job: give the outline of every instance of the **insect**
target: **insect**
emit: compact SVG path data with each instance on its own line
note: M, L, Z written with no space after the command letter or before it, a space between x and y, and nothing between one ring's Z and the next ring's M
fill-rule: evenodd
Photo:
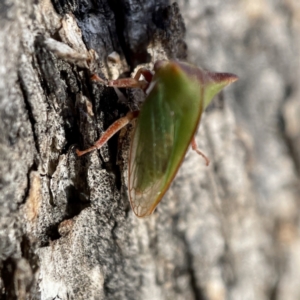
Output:
M135 77L108 81L101 80L97 75L93 75L93 79L104 83L108 86L117 87L134 87L143 89L147 95L140 111L129 112L126 116L114 122L95 143L92 147L82 151L76 150L79 156L99 148L112 136L119 130L137 117L136 124L131 141L128 164L128 193L132 209L137 217L144 217L150 215L155 209L172 182L185 155L190 144L197 153L204 157L208 166L209 160L197 147L194 137L203 111L211 101L213 97L227 85L237 80L237 76L227 73L215 73L203 70L187 63L176 61L157 61L154 66L154 76L148 69L139 69ZM142 74L145 79L139 80Z

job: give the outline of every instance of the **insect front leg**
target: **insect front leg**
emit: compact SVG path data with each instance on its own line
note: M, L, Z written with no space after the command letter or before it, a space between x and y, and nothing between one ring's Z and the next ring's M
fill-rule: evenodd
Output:
M93 146L85 150L79 151L81 150L76 149L77 156L81 156L96 149L98 149L102 147L112 136L124 127L134 119L138 117L139 111L134 111L126 114L126 116L119 119L114 122L102 135L95 143Z
M195 137L193 137L191 142L192 150L196 151L197 153L197 154L201 155L204 159L206 163L206 166L208 166L210 162L209 158L202 152L199 150L196 142Z
M119 88L139 88L145 91L146 91L153 77L153 75L151 71L145 68L140 68L137 72L134 78L123 78L115 80L108 80L108 81L101 79L98 75L94 74L91 77L92 80L100 82L106 85L107 86ZM145 79L146 80L139 80L141 76L142 75L143 75Z

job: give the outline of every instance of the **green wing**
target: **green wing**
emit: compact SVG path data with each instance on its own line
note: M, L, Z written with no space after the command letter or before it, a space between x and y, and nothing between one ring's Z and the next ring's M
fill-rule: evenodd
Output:
M152 90L145 101L137 121L136 127L131 147L129 166L129 194L132 207L136 215L142 217L151 214L154 209L159 202L174 177L179 166L186 152L198 124L202 110L202 106L199 85L196 81L191 81L179 67L175 64L171 63L157 72L154 78L156 82Z

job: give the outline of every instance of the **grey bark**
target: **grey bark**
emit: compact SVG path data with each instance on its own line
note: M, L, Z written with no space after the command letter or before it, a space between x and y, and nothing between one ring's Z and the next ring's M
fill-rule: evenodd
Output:
M107 77L129 74L137 66L144 64L149 66L160 57L186 59L183 21L176 5L168 6L168 1L57 1L14 1L1 3L0 34L0 129L0 240L1 298L6 299L275 299L300 299L299 181L300 167L300 117L299 85L300 61L298 56L300 45L299 9L296 2L230 1L178 1L186 26L186 38L190 62L212 70L233 72L241 79L222 93L206 111L197 138L199 146L213 161L207 169L199 156L189 152L174 182L153 215L146 219L137 219L130 209L122 181L123 148L116 137L100 150L79 159L74 152L77 147L82 149L91 145L112 122L132 108L139 95L132 91L125 91L128 102L119 99L113 89L91 82L89 70L49 50L45 43L49 37L67 44L83 55L88 55L87 50L94 49L98 57L91 70ZM115 50L120 56L120 62L112 63L107 58Z

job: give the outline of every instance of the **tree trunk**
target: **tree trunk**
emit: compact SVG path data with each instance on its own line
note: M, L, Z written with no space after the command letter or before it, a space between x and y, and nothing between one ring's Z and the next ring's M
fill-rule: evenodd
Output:
M170 5L167 0L153 1L82 1L42 0L38 3L17 0L1 3L0 36L0 129L0 243L1 295L3 299L234 299L300 299L299 177L300 173L300 92L298 83L300 72L300 39L299 8L295 0L278 3L227 1L183 1ZM211 165L206 167L203 160L190 151L169 190L151 217L139 220L131 211L124 186L124 167L126 163L126 132L114 137L101 149L79 158L74 150L89 147L108 126L130 109L134 109L142 93L128 89L120 97L113 89L90 81L93 72L107 78L130 76L132 71L142 64L150 68L158 58L186 60L187 52L184 40L185 28L179 7L186 23L186 41L189 46L189 62L216 71L233 72L241 79L215 99L204 115L197 138L199 147L211 158ZM77 59L48 46L49 38L66 44L79 53ZM92 49L96 52L97 60L85 59L93 54Z

